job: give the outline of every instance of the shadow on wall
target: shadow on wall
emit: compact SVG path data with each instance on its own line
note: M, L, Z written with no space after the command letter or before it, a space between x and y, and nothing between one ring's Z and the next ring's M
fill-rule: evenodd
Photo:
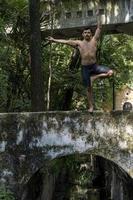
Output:
M89 154L75 154L69 156L61 157L48 162L44 167L37 171L27 184L23 190L23 194L21 200L82 200L107 200L111 199L116 200L132 200L133 192L132 190L133 186L133 179L122 169L113 162L98 156L93 156Z

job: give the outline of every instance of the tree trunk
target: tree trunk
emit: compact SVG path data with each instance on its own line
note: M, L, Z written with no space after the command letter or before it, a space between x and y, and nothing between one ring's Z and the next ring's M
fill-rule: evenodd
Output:
M31 105L32 111L43 111L44 109L44 95L43 78L41 66L41 41L40 22L40 16L39 12L40 4L40 0L29 0L29 6L30 24L31 31L30 40L30 47L31 65Z
M69 66L69 70L71 71L75 71L74 70L79 68L80 62L81 61L80 57L80 53L78 49L74 49L71 59ZM64 98L62 106L62 110L69 110L71 109L71 105L73 93L73 86L72 88L68 88L65 92Z

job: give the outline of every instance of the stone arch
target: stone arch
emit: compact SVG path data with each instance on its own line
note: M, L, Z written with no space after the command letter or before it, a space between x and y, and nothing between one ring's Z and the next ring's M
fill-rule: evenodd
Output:
M133 133L133 112L125 112L117 111L109 113L96 112L92 113L84 112L75 112L71 111L69 112L49 112L43 113L1 114L1 118L0 122L1 126L0 149L1 168L0 177L0 184L4 182L6 186L16 193L20 194L21 187L42 165L48 159L50 160L55 157L77 153L87 153L102 156L117 163L127 172L133 176L133 139L132 135Z
M112 161L97 155L93 157L90 153L80 154L74 153L74 154L63 156L57 157L46 162L45 161L45 166L44 166L37 171L36 172L26 184L27 189L24 190L21 200L34 200L41 199L53 200L53 193L54 195L54 200L56 199L55 196L55 191L59 193L59 188L63 186L60 185L65 184L66 180L59 183L59 180L63 178L66 179L66 178L66 174L68 178L70 171L67 175L67 171L71 166L71 169L74 165L74 163L79 164L82 169L85 168L90 171L94 173L95 177L93 181L93 183L97 190L97 194L94 195L99 195L101 194L98 189L100 186L97 184L103 184L103 186L106 184L108 195L112 195L113 199L116 200L120 198L121 197L118 198L117 194L122 194L123 196L126 195L122 193L126 192L127 197L129 198L126 200L130 200L133 194L132 192L133 180L122 168ZM102 192L102 195L105 195L105 192Z
M130 177L130 174L128 170L130 170L129 165L130 163L131 165L131 161L127 155L127 153L123 153L123 155L121 151L119 151L112 149L112 150L106 146L106 148L103 148L99 146L99 148L98 149L94 147L94 149L86 149L81 152L79 151L78 153L77 149L74 149L74 147L72 151L71 147L67 148L67 149L63 147L64 149L64 151L53 151L49 158L49 154L45 155L45 158L42 151L38 161L37 156L34 160L34 155L30 158L28 163L24 162L22 166L23 169L23 165L27 170L25 172L24 177L21 173L21 178L23 181L22 180L22 185L29 181L30 177L31 177L39 171L42 167L43 166L48 166L46 165L54 160L57 160L61 158L66 156L67 157L74 155L91 155L99 157L103 157L102 158L111 162L115 164L114 165L118 166L121 171L126 174ZM34 152L36 150L35 148Z

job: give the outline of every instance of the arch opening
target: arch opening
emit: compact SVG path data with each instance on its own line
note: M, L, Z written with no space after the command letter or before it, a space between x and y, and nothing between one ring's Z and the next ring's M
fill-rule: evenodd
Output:
M117 200L132 200L133 192L132 190L133 186L133 179L122 169L115 163L100 156L96 156L89 154L72 154L74 155L65 156L48 161L43 167L36 172L26 185L23 191L21 200L82 200L112 200L110 199Z

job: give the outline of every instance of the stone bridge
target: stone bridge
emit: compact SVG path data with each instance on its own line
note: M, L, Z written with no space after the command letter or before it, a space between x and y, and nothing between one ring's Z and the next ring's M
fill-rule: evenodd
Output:
M96 14L96 10L99 9L99 12L101 20L103 25L104 33L121 33L133 34L133 0L110 0L106 1L102 0L68 0L70 1L62 0L52 0L51 8L50 9L49 2L51 1L43 0L41 2L44 9L42 16L45 20L45 23L41 23L41 28L44 36L47 37L46 36L51 34L51 26L52 28L52 34L56 37L66 37L64 38L71 37L81 37L81 33L84 28L90 27L95 29L96 23L97 23ZM52 27L50 22L52 17L53 24ZM51 15L50 13L55 13L55 15ZM47 20L48 23L46 23Z
M43 167L46 161L61 156L76 153L87 153L101 156L114 162L133 178L133 112L116 111L108 113L97 112L91 113L84 111L68 111L66 112L56 111L54 112L30 113L14 113L0 114L0 183L4 183L7 185L15 188L24 185L32 176L36 171Z

